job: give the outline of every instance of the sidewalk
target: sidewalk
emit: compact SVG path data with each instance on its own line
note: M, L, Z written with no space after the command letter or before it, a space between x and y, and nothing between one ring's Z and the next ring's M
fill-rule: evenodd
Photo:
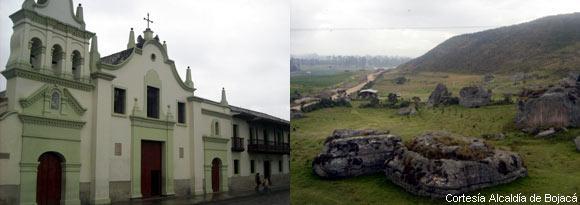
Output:
M167 197L163 197L143 199L138 199L127 201L112 203L115 205L168 205L203 204L229 204L230 201L233 204L239 204L240 201L245 201L250 202L246 204L262 204L260 203L253 203L252 199L261 197L265 200L272 200L267 198L272 195L284 195L284 192L289 192L289 187L273 187L271 193L258 193L252 190L251 191L235 192L230 192L214 194L196 196L178 197L173 196ZM279 204L289 204L289 194L288 195L287 203L282 199ZM275 199L280 199L280 197L276 196ZM267 204L273 204L272 202Z

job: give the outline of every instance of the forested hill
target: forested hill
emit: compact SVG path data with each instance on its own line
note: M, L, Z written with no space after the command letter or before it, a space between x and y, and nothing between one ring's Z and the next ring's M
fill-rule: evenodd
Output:
M465 34L453 37L440 44L425 54L402 65L397 68L407 71L436 71L479 74L486 73L507 73L541 71L556 72L566 72L570 70L580 70L580 13L574 13L544 17L530 22L469 34Z

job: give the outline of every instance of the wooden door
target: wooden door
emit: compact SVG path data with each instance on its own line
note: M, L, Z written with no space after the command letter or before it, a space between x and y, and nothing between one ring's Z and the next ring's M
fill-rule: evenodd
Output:
M270 161L264 161L264 177L266 178L270 178L271 174L270 163Z
M60 204L61 197L62 177L62 159L55 153L48 152L40 156L39 160L39 164L37 172L37 186L36 201L38 205L56 205Z
M212 161L212 188L213 192L219 192L220 190L220 173L221 161L217 158Z
M142 141L141 144L141 190L143 198L161 195L162 179L162 143L154 141Z

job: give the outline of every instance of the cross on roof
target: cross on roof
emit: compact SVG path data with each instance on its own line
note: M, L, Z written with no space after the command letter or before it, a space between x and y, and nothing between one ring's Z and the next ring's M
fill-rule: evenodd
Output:
M150 27L150 23L155 23L150 19L149 14L148 12L147 14L147 18L144 18L145 21L147 21L147 29L151 28Z

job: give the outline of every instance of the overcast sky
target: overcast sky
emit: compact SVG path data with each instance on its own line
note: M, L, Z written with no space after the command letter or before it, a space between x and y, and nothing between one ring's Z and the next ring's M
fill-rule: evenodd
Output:
M418 57L445 40L455 35L474 32L492 28L526 22L545 16L566 13L580 12L580 1L576 0L292 0L291 21L291 54L303 54L316 53L326 55L393 55L413 57Z
M147 27L143 19L149 11L153 22L151 29L160 36L161 41L167 41L169 57L175 62L180 74L184 80L186 67L191 65L193 81L197 90L195 95L217 101L220 100L222 86L226 88L228 100L230 104L267 113L285 119L289 119L289 50L290 2L277 0L172 0L168 1L150 0L74 0L74 5L82 3L84 10L84 17L88 30L97 34L100 54L104 56L126 49L130 28L134 27L138 36ZM8 16L21 8L23 0L0 0L0 70L5 70L9 49L9 40L12 33L12 23ZM6 79L2 76L0 80L0 91L6 88Z

